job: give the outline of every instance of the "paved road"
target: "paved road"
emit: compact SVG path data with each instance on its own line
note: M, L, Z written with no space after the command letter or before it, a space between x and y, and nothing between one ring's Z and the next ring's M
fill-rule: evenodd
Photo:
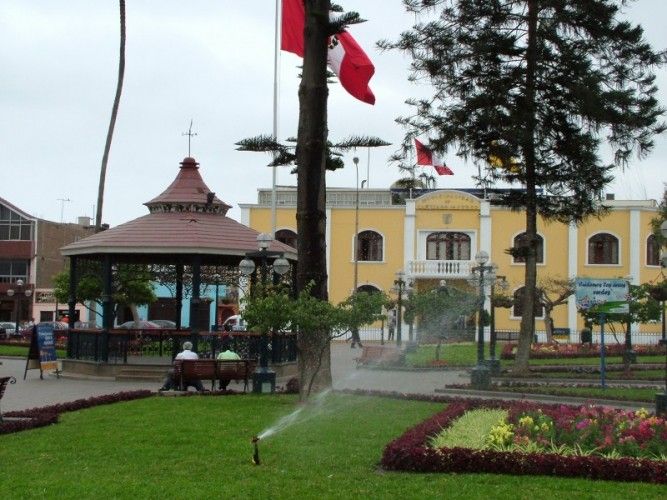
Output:
M3 412L36 407L99 395L109 394L121 391L144 389L155 390L159 389L159 383L142 381L118 381L111 379L74 378L69 376L58 378L51 374L44 374L44 380L39 380L39 370L29 370L24 381L25 359L3 358L0 367L0 376L12 375L17 379L17 383L8 387L0 405ZM332 373L335 389L367 389L410 393L433 394L449 384L460 384L469 382L469 372L456 370L440 371L397 371L362 369L357 369L355 358L361 355L361 349L351 349L348 343L337 343L332 345ZM564 402L581 403L585 400L568 400L545 396L534 400L552 402L556 400ZM482 393L450 391L458 396L484 397L489 395ZM522 399L521 394L495 394L495 397ZM632 405L624 405L608 402L609 405L630 407L651 406L646 404ZM242 385L231 383L229 389L242 390ZM285 380L279 380L278 385L283 384Z

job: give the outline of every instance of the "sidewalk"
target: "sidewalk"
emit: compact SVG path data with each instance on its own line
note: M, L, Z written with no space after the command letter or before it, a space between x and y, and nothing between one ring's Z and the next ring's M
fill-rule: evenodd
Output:
M379 370L358 368L355 359L361 355L361 349L351 349L349 343L333 343L331 348L333 389L359 389L435 395L444 394L461 397L485 397L509 399L522 398L551 403L582 404L582 400L578 398L563 398L551 396L535 396L520 394L488 393L457 389L444 389L445 385L467 383L470 379L470 373L465 370L424 371L388 370ZM147 381L118 381L106 378L73 378L67 375L56 378L55 374L44 374L44 380L39 379L39 370L29 370L24 381L25 359L7 358L0 358L0 376L15 376L17 384L8 386L0 405L3 412L25 409L100 395L111 394L116 392L145 389L157 391L159 383ZM626 408L652 407L647 403L600 401L601 404ZM242 390L243 386L232 382L229 389ZM286 380L279 380L278 385L284 384Z

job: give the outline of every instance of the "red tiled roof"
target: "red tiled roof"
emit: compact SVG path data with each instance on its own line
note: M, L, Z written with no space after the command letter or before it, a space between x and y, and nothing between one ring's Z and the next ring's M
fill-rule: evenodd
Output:
M215 256L243 256L246 252L258 251L257 231L229 218L225 214L230 207L212 194L202 179L196 161L192 158L185 158L174 181L161 195L146 203L152 213L90 236L63 247L60 252L65 256L99 254L195 254ZM296 249L277 241L272 241L268 250L284 252L286 258L296 261Z
M144 204L150 208L157 204L172 203L188 204L189 203L206 204L208 195L211 191L202 178L199 172L198 164L194 158L186 157L181 163L180 169L176 177L169 187L158 196ZM223 214L231 207L218 198L214 196L209 204L224 207Z
M131 221L72 243L62 248L62 254L66 256L95 253L116 253L159 254L172 253L181 254L240 255L257 250L257 238L258 232L234 220L222 215L213 213L185 213L171 212L149 214ZM272 241L269 250L285 252L287 258L296 259L296 249L277 241Z

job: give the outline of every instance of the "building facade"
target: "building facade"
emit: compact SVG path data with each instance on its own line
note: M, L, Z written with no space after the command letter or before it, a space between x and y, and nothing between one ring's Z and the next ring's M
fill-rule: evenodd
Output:
M520 246L525 230L525 213L512 210L495 202L493 193L482 193L477 190L433 190L416 196L389 189L365 189L357 190L329 188L327 192L326 231L328 284L330 300L335 303L343 300L353 292L356 277L357 288L377 289L391 295L397 271L403 271L405 281L419 289L436 287L444 279L447 286L466 287L476 252L483 250L489 254L491 262L498 266L497 275L505 278L509 286L507 293L518 297L522 293L525 269L523 259L507 254L507 249ZM539 219L538 279L583 277L598 278L624 278L634 285L653 281L661 277L660 252L651 233L650 222L657 214L657 203L652 200L609 200L604 203L611 208L604 218L591 218L580 225L569 225ZM276 238L285 241L296 239L296 187L282 187L277 190ZM256 204L242 204L241 222L261 232L271 232L271 189L261 189ZM574 341L583 325L572 295L567 304L554 309L552 316L556 328L568 329ZM519 300L512 308L495 310L497 329L519 330L521 318ZM635 331L660 333L661 324L632 325ZM545 329L538 315L535 330ZM359 237L355 260L355 231L357 227Z
M65 268L65 259L60 253L61 247L93 233L94 228L90 226L88 218L82 216L78 224L57 223L33 217L0 197L0 321L17 322L22 323L30 321L52 321L67 312L67 304L56 304L53 292L53 277ZM83 310L77 309L79 315L83 318ZM18 286L19 281L23 281L23 286Z

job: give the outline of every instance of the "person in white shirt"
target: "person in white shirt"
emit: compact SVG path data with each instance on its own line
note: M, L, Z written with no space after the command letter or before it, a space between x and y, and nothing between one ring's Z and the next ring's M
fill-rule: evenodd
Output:
M199 359L198 354L192 351L193 344L189 341L183 342L183 350L175 356L175 360L194 360ZM174 385L176 385L176 381L174 377L175 372L173 368L170 368L159 391L166 391L171 390ZM202 392L204 389L200 380L192 380L187 383L193 386L198 392ZM187 387L185 387L186 391Z

